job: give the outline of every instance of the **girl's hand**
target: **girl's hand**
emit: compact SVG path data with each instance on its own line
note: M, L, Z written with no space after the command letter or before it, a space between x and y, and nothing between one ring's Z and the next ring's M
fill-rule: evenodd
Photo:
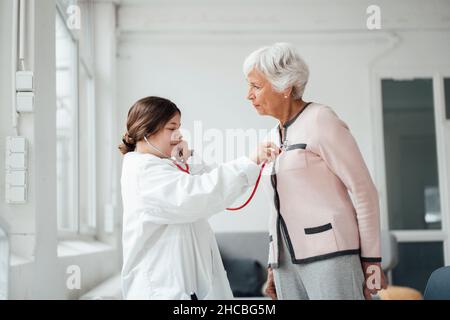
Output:
M172 149L172 153L171 156L175 158L177 162L186 162L192 154L192 151L189 149L187 141L182 140Z
M250 159L254 162L259 165L263 162L270 162L274 160L279 155L280 151L280 149L274 143L270 142L264 142L259 145L255 151L251 154Z

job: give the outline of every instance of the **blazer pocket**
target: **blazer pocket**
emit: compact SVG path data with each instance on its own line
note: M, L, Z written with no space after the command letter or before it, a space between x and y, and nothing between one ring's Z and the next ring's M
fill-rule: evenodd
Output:
M307 163L306 160L306 155L307 151L305 149L307 144L295 144L289 146L284 152L280 158L279 169L281 172L284 171L296 170L305 168Z
M309 256L317 256L330 253L337 252L338 248L337 242L335 236L333 227L331 223L326 224L308 228L304 228L304 231L306 239L306 250Z
M305 150L307 145L308 144L303 143L300 143L296 144L290 145L286 147L286 151L290 151L298 149L301 149Z
M332 229L332 224L330 223L325 224L320 226L308 228L304 228L304 230L305 234L309 235L324 232L329 230Z

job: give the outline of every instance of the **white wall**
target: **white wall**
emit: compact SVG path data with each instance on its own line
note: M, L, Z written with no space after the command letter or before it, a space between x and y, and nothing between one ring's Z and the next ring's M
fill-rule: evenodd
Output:
M49 1L43 1L39 8L34 8L34 2L30 2L27 19L27 48L25 56L26 67L35 71L36 86L35 91L36 96L35 100L36 112L32 115L24 115L20 118L19 133L27 137L29 143L28 170L28 202L23 205L11 206L2 201L0 205L2 217L6 222L11 246L12 258L10 264L33 265L31 272L22 273L23 279L28 279L28 289L27 296L32 297L38 295L39 287L53 275L51 271L55 265L55 260L51 255L56 256L56 240L54 224L56 216L52 214L55 208L53 202L55 186L52 176L51 168L55 162L51 160L55 149L45 142L55 125L55 103L54 90L55 82L54 63L44 70L46 64L54 55L54 38L46 38L41 36L46 32L51 32L52 27L47 18L56 12L54 6L49 7ZM5 137L14 134L11 126L12 82L12 29L12 1L2 1L2 9L0 13L5 24L1 36L1 43L5 45L1 58L2 63L1 94L3 108L0 111L2 124L0 142L2 151L0 177L2 182L0 192L3 199L5 193L4 184L4 162ZM41 294L42 297L54 297L54 291L50 288ZM40 41L42 46L36 49L33 45L35 40ZM17 270L14 266L10 270L12 278ZM44 224L50 227L45 230L40 228ZM35 32L35 23L41 28ZM42 65L34 62L42 60ZM10 289L14 284L10 280Z
M373 74L379 69L411 69L419 65L430 70L441 70L449 65L448 56L450 52L449 21L444 17L450 6L446 1L433 1L430 5L417 1L380 1L383 29L379 31L368 31L365 26L368 1L347 1L343 4L332 1L290 1L276 2L264 1L240 3L215 1L211 5L201 1L191 1L188 6L182 2L170 1L163 4L159 2L125 1L119 11L118 80L118 104L121 114L119 120L118 139L125 129L126 113L133 102L146 95L160 95L171 99L183 110L182 123L185 128L193 130L193 121L201 120L204 128L230 129L237 128L269 129L276 124L275 120L258 116L245 97L247 86L241 70L244 57L260 46L282 41L293 42L310 66L311 77L305 93L305 99L331 105L349 125L358 142L370 170L378 186L382 183L375 173L378 159L375 147L377 141L374 109L378 107L373 96ZM221 213L210 220L215 231L231 231L240 230L253 231L266 230L269 199L261 189L250 206L238 213ZM226 150L230 155L234 150Z

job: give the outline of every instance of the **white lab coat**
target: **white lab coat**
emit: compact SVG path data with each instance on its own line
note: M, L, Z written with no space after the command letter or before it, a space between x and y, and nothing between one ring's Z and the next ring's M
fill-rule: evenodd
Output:
M131 152L124 155L121 180L123 207L123 251L122 290L124 299L191 299L191 292L195 293L198 299L229 299L233 298L229 283L222 262L214 234L207 220L211 216L232 205L234 201L256 182L260 168L245 156L212 169L194 159L194 165L191 158L191 175L181 171L170 161L148 154L136 152Z

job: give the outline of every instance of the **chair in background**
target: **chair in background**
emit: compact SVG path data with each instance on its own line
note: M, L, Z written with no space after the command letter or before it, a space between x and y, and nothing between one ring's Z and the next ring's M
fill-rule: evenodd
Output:
M450 266L446 266L438 269L433 272L428 280L424 295L424 300L450 300Z

